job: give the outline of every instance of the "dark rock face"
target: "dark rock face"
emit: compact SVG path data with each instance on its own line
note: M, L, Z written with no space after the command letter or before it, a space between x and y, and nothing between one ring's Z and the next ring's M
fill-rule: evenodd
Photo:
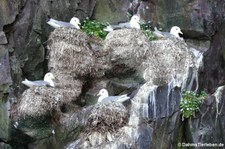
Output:
M94 40L81 31L70 29L62 28L56 30L52 33L48 42L49 54L49 67L56 78L56 83L55 88L40 87L27 89L22 95L18 109L19 113L18 118L18 125L16 129L22 131L20 135L26 135L34 146L42 146L43 141L39 140L45 137L53 135L59 137L62 132L69 135L72 128L74 133L71 137L61 138L68 148L76 144L82 148L95 148L99 146L102 148L124 148L122 147L156 148L156 143L160 143L162 148L169 146L172 148L176 142L177 133L177 129L179 122L179 103L181 99L181 86L182 82L187 81L183 77L186 72L186 68L195 68L195 62L192 54L188 49L186 44L182 40L174 38L155 41L150 43L147 39L142 31L132 30L126 29L113 32L109 34L104 42L98 39ZM126 83L111 83L111 88L117 88L112 92L110 89L110 93L118 94L135 87L133 79L128 79L136 73L146 82L139 88L131 103L127 103L128 107L123 106L121 103L117 104L103 105L99 104L85 108L75 106L74 101L79 99L84 100L89 100L97 97L84 96L82 92L99 88L98 83L95 84L99 79L104 78L108 75L107 81L115 79L119 76L124 78ZM130 71L117 71L117 76L116 78L113 70L116 65L123 65L125 70L134 69L130 76L125 75ZM68 120L64 115L72 115L74 111L79 112L82 120L78 122L79 116L75 115ZM76 120L76 125L70 129L65 128L64 125ZM42 119L45 123L42 125L37 119ZM160 66L167 66L155 69L157 64ZM168 60L167 57L174 57L175 59ZM158 82L161 78L165 78L163 82ZM83 128L87 134L81 133ZM60 142L57 146L64 146ZM39 131L44 129L44 134ZM151 142L145 143L150 138ZM30 123L34 127L28 127ZM167 51L163 48L159 46L166 47ZM85 80L90 77L92 80ZM72 143L67 143L76 140L78 140ZM180 65L175 64L179 61ZM177 71L173 71L176 67ZM27 133L23 133L26 129ZM162 134L164 137L162 142ZM15 141L19 142L15 137ZM166 72L165 68L169 69ZM121 43L122 40L126 42Z
M200 76L206 78L203 80L201 80L201 85L210 92L212 93L217 86L219 85L223 85L225 82L225 76L224 78L225 68L224 64L225 62L225 48L223 43L225 42L225 37L224 39L225 31L225 20L224 22L220 27L217 34L213 37L210 48L209 49L205 54L205 57L204 62L205 66L204 69L200 75Z
M18 1L1 0L0 5L0 99L0 115L1 119L0 126L4 131L0 131L0 142L8 143L8 138L9 116L8 110L10 101L5 102L5 95L8 94L10 83L14 85L11 91L20 96L22 76L31 79L40 79L47 70L47 61L49 61L50 70L56 74L57 78L56 82L57 92L51 91L55 94L65 97L53 120L59 120L62 127L58 128L56 123L49 120L45 123L48 127L35 131L34 135L20 133L13 128L13 133L22 135L16 138L11 136L12 140L28 138L25 149L28 143L30 148L49 148L64 147L60 142L56 142L55 137L60 139L63 134L62 142L68 143L77 139L90 111L84 108L78 112L80 108L73 102L78 100L93 104L96 100L95 94L100 88L105 87L109 88L111 94L127 93L130 89L142 85L134 99L139 102L137 106L132 102L131 106L132 114L128 123L135 127L123 126L117 133L102 135L96 132L88 138L91 142L83 143L83 148L139 148L159 148L156 144L161 144L160 148L177 147L177 130L179 123L178 105L180 100L180 85L184 71L184 59L188 58L191 62L192 56L186 51L181 54L182 49L188 50L182 42L175 39L165 41L153 42L149 45L144 35L135 31L125 30L120 33L116 32L110 33L105 42L90 38L78 31L72 31L56 30L55 33L65 34L65 36L54 36L53 44L49 45L51 50L60 50L52 52L49 60L43 45L52 29L46 22L49 17L61 20L67 21L73 16L77 16L82 19L86 17L91 17L104 21L114 22L127 21L126 12L133 14L140 14L145 21L151 21L152 26L160 27L168 31L172 26L177 25L181 27L185 37L204 40L196 42L202 44L210 42L210 47L204 46L205 51L209 49L205 54L204 61L204 69L200 71L200 89L206 88L212 94L218 85L224 85L224 61L225 9L225 1L205 0L192 1L188 0L181 1L145 0L126 0L122 1L114 0L86 0L66 1L62 0L54 1L26 0ZM215 107L222 109L223 105L223 97L218 105L212 96L200 109L205 112L192 120L188 121L191 132L190 142L212 142L209 140L224 142L223 137L224 132L223 115L216 114ZM77 43L70 36L69 41L61 40L70 34L77 38L76 32L85 39ZM177 77L179 81L171 84L172 72L178 73ZM166 55L164 50L172 46L174 55ZM76 56L80 65L75 64L67 67L63 63L70 64ZM35 122L53 119L48 117L43 119L39 117L33 121ZM62 59L57 59L57 66L52 60L54 56ZM196 75L192 68L191 68L188 75ZM130 36L127 40L121 39L122 35ZM25 131L30 121L20 130ZM38 127L31 127L28 132L32 132ZM63 53L67 52L67 56L59 54L61 48ZM76 142L71 144L73 149L77 146ZM152 91L152 85L159 86ZM84 50L84 55L80 54L80 49ZM51 132L56 129L56 136ZM171 43L178 44L179 49ZM37 134L43 130L45 134ZM7 145L1 143L0 148ZM188 83L182 89L187 89ZM23 93L32 95L29 91ZM167 57L174 60L169 62ZM166 44L163 49L162 43ZM177 71L177 66L181 66ZM195 79L194 85L198 81ZM164 53L166 56L159 55ZM57 114L63 117L59 118ZM162 61L166 63L158 63Z
M0 140L7 141L9 138L9 110L10 106L9 101L8 101L6 96L9 92L9 88L12 83L10 71L9 58L8 54L7 47L3 45L0 45L0 118L1 116L0 125ZM1 148L1 144L0 146Z
M12 83L10 71L9 58L8 52L6 47L1 45L0 46L0 51L1 49L0 56L0 69L1 73L0 80L0 92L7 93L8 88L11 83Z
M46 52L43 44L46 40L52 28L45 23L50 17L61 20L66 21L70 20L71 16L76 16L82 19L86 17L90 17L92 15L96 0L89 0L63 1L65 0L57 1L49 1L31 0L9 1L5 0L1 0L0 3L0 73L0 115L1 119L0 126L4 131L3 133L0 129L0 142L4 141L8 142L8 138L9 134L8 130L9 124L9 113L10 103L5 99L6 97L3 98L3 94L8 94L9 89L9 85L13 84L13 87L10 91L10 95L13 94L20 97L21 87L22 75L30 79L40 79L47 70L46 61ZM66 89L64 94L70 94ZM2 147L2 143L0 143L0 148ZM79 95L79 90L77 90L77 91ZM79 84L79 82L75 84Z
M185 133L190 134L189 139L191 139L187 141L192 141L196 143L217 143L221 145L222 144L223 146L217 146L223 148L224 146L224 138L225 130L224 115L224 111L225 101L224 103L225 97L225 88L224 86L220 86L213 95L208 98L208 99L204 101L203 105L201 106L199 114L195 116L196 117L189 120L188 119L188 124L190 132Z
M92 15L93 9L95 5L95 0L91 1L86 0L84 1L73 1L75 2L59 1L56 2L50 1L28 0L14 4L10 4L11 2L2 3L2 9L4 15L3 19L4 18L2 26L4 26L4 31L7 35L10 47L13 48L12 53L15 57L18 64L19 63L21 68L28 78L37 79L42 77L44 71L47 71L44 65L46 60L45 59L45 50L42 44L46 41L49 34L52 29L46 22L50 17L61 20L66 21L70 20L71 17L76 16L80 18L90 17ZM16 71L11 72L16 75L21 77L22 74L20 74ZM20 80L15 79L13 83L20 84ZM17 64L12 63L12 66ZM65 13L58 13L59 11ZM9 9L3 9L4 7Z
M95 11L93 18L99 20L103 21L104 22L117 23L123 21L128 21L127 12L130 5L130 1L128 0L122 0L124 1L116 0L109 0L111 1L105 0L96 0L96 4Z

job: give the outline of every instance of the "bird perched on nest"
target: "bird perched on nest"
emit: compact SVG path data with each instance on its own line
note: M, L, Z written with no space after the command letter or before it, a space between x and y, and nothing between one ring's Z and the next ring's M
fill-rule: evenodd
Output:
M131 28L140 29L140 23L139 25L140 21L140 20L139 16L136 15L132 16L131 20L129 21L131 22L121 23L117 25L110 25L103 29L105 31L110 32L117 29L127 28Z
M177 26L173 26L170 31L170 33L166 32L163 32L159 31L155 26L154 30L156 31L153 31L153 34L157 37L159 38L168 37L174 36L178 38L181 38L179 34L184 34L180 31L182 30Z
M55 28L63 27L70 28L80 29L80 26L78 25L81 25L79 19L76 17L72 17L74 18L71 18L70 22L66 22L60 21L50 18L50 19L47 23L51 26Z
M118 96L109 96L109 94L107 90L105 89L101 89L97 95L98 97L99 95L98 102L99 103L103 103L118 102L123 102L131 98L126 94Z
M38 86L49 86L54 87L54 82L53 81L55 78L52 73L46 73L44 77L44 80L30 81L27 79L26 79L23 81L22 82L23 84L29 87Z

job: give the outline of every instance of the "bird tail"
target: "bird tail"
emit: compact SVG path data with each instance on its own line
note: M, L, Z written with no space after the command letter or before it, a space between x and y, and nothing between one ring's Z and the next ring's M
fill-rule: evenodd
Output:
M24 84L27 84L25 83L29 82L25 77L25 80L21 82Z
M127 95L127 94L124 95L120 96L120 98L115 102L123 102L131 98L128 96Z
M22 83L23 84L27 86L30 87L32 86L32 82L25 78L24 82L23 80Z
M155 28L154 26L154 31L159 31L156 26Z
M109 32L113 31L113 27L110 25L103 29L104 31Z
M48 22L46 23L55 28L60 27L58 24L57 20L50 18Z

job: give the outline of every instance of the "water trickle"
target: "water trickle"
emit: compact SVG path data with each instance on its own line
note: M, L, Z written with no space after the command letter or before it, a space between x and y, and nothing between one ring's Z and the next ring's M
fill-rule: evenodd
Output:
M157 118L156 117L156 108L157 110L156 101L156 96L157 86L153 86L151 91L150 91L148 99L149 100L149 104L150 108L149 106L148 108L150 115L149 113L150 117L152 113L153 119Z
M222 97L223 89L224 91L225 86L222 86L218 87L218 88L214 94L216 101L216 109L217 111L216 118L217 120L217 116L222 112L219 112L219 104Z
M193 89L196 93L199 87L198 77L198 73L199 69L201 69L203 66L203 53L193 48L190 48L190 50L193 54L195 57L194 63L193 66L195 67L186 67L186 73L183 78L183 82L182 89L183 90L189 91ZM194 86L194 89L193 88Z

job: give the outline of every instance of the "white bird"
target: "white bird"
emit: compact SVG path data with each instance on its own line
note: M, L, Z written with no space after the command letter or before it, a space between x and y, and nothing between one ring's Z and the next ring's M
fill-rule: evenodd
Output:
M156 31L153 31L153 34L158 37L160 38L165 37L169 37L174 36L178 38L181 38L179 34L184 34L180 31L182 30L177 26L173 26L170 31L170 33L166 32L163 32L159 31L155 26L154 30Z
M54 87L54 82L53 81L55 78L52 73L46 73L44 77L44 80L30 81L27 79L26 79L23 81L22 82L23 84L29 87L38 86L49 86Z
M139 16L136 15L132 16L131 20L129 21L131 22L121 23L117 25L110 25L103 29L105 31L110 32L117 29L128 28L132 28L139 29L141 28L139 22L140 24L140 20Z
M51 26L55 28L64 27L71 28L80 29L80 26L78 25L81 25L79 19L76 17L72 17L74 18L71 18L70 22L66 22L60 21L50 18L50 19L47 23Z
M177 26L173 26L170 31L170 34L174 35L176 37L181 38L179 34L184 34L180 31L182 30Z
M117 102L123 102L131 98L126 94L118 96L109 96L109 94L107 90L105 89L101 89L97 95L98 97L99 95L98 102L98 103L102 103Z

